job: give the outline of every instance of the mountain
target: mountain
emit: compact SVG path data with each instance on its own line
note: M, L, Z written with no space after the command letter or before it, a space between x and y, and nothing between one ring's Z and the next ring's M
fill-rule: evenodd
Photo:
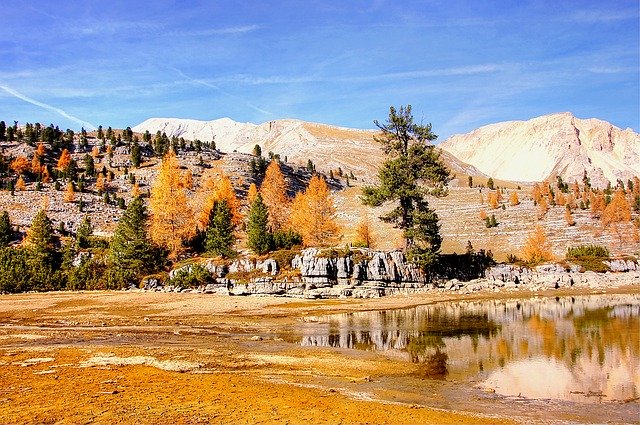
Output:
M566 182L581 181L585 170L594 186L605 187L610 180L614 185L617 179L627 180L633 176L640 176L640 135L630 129L622 130L605 121L597 119L578 119L570 113L558 113L539 117L526 121L510 121L485 126L463 135L454 135L438 146L461 160L474 166L486 174L498 179L525 182L542 181L560 175Z
M158 131L166 133L170 137L182 137L188 140L215 141L217 148L224 152L237 152L251 153L256 144L260 145L264 156L269 152L276 153L290 162L305 165L310 158L318 170L326 171L340 167L346 172L353 172L356 177L370 183L377 174L377 169L384 159L380 145L373 140L377 131L353 129L289 119L269 121L258 125L250 123L239 123L227 118L210 121L202 121L187 119L163 118L151 118L132 128L133 131L141 133L148 131L153 135ZM480 171L469 165L458 160L450 154L443 153L443 159L453 172L475 175L483 175Z

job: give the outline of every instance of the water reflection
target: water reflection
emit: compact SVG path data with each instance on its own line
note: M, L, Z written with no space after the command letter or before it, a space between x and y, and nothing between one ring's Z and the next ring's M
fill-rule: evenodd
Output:
M421 374L432 378L464 380L480 380L485 385L504 395L532 398L548 398L588 402L621 401L638 401L640 387L640 294L626 295L604 295L558 298L538 298L508 301L469 301L423 306L411 309L345 314L313 319L303 327L298 341L304 346L326 346L355 349L383 351L389 356L420 364Z

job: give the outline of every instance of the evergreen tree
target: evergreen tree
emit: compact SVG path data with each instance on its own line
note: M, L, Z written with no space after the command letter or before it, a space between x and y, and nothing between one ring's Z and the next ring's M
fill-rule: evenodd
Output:
M33 219L31 226L28 232L27 239L29 245L34 251L47 257L53 253L55 249L55 241L53 231L52 223L44 210L40 210Z
M88 176L93 176L95 173L95 164L94 160L92 156L88 154L85 154L84 158L83 158L85 170L85 174Z
M141 198L137 197L131 201L119 222L110 243L108 255L109 270L108 277L109 286L113 288L123 287L130 283L136 283L144 274L154 271L159 262L158 250L152 244L147 235L148 218L145 206Z
M378 206L391 201L397 203L397 207L387 214L380 217L383 221L392 223L398 228L403 230L407 252L412 261L424 268L435 260L441 244L437 214L428 205L427 196L445 196L447 192L445 187L450 178L449 171L440 159L440 154L430 142L438 137L432 132L430 123L425 126L414 123L410 105L397 110L391 106L387 124L375 123L382 132L382 136L376 138L389 158L382 165L378 173L380 185L363 189L363 201L366 205Z
M225 200L216 201L210 213L208 226L207 226L204 246L206 251L218 255L225 257L231 256L233 252L232 247L235 241L234 232L234 228L232 222L232 213L230 208Z
M136 137L134 139L131 146L131 161L133 166L137 168L140 166L142 159L142 155L140 146Z
M489 179L487 181L487 186L490 190L494 190L494 182L492 178L490 176Z
M4 121L0 121L0 141L4 141L6 138L6 124Z
M0 248L6 247L11 242L13 234L12 227L8 213L5 209L0 215Z
M89 247L89 239L93 232L93 228L89 216L84 216L84 217L79 226L76 235L76 244L78 248L84 249Z
M256 144L254 147L253 151L253 155L257 157L259 157L263 154L262 153L260 145Z
M258 192L251 206L249 213L249 217L247 235L247 245L257 254L262 254L269 251L271 243L271 239L267 229L268 223L268 210L262 199L262 197Z

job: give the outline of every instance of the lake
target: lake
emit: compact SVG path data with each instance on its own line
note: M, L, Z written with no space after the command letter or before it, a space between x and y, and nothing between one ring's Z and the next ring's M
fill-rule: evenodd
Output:
M297 343L303 346L324 346L346 349L376 351L396 360L417 363L421 379L467 383L480 393L493 393L497 397L579 403L591 410L605 404L625 406L624 410L632 415L637 412L640 393L640 294L621 295L595 295L551 298L539 297L527 299L447 302L406 309L354 313L308 318L296 333Z

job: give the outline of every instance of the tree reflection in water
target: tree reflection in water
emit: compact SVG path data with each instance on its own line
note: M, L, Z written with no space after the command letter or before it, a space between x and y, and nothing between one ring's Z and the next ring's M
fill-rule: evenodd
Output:
M304 346L324 346L385 352L387 356L417 363L425 377L435 378L483 380L499 393L516 395L567 399L577 401L596 402L594 397L587 398L584 394L602 394L599 400L635 400L640 394L640 294L630 294L508 300L463 301L422 306L410 309L345 314L311 319L315 322L302 327L297 341ZM532 375L539 375L542 379L532 379Z

